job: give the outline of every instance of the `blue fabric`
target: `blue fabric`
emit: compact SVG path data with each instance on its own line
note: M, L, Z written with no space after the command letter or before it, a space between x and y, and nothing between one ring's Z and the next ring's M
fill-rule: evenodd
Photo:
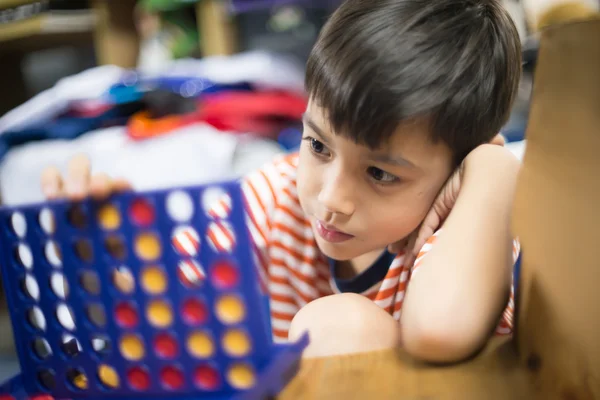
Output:
M367 269L352 279L341 279L336 277L335 270L335 260L330 260L330 270L336 286L343 293L360 293L364 292L376 284L384 279L396 255L388 252L389 251L384 251L376 261Z

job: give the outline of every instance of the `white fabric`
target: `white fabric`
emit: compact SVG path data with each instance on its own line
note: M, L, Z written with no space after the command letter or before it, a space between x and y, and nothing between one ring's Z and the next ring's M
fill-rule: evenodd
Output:
M65 173L68 162L75 154L86 153L91 160L94 172L104 172L113 177L121 177L130 181L136 190L145 190L198 184L238 177L264 164L282 151L280 147L271 141L247 138L223 133L202 122L175 131L162 137L137 142L130 140L124 127L109 128L88 133L74 140L56 140L30 143L10 151L0 166L0 189L3 204L11 205L40 202L44 200L41 190L40 181L42 170L49 165L55 165Z

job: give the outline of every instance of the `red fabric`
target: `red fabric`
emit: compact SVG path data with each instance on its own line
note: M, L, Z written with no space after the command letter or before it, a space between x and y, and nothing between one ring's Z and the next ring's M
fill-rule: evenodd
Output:
M168 116L164 118L151 119L146 112L138 113L131 118L128 124L128 133L132 139L141 140L166 134L189 124L201 121L205 122L220 130L231 132L248 133L275 138L284 127L291 121L300 121L308 103L305 97L289 93L272 91L270 92L224 92L205 96L199 104L198 112L189 114Z

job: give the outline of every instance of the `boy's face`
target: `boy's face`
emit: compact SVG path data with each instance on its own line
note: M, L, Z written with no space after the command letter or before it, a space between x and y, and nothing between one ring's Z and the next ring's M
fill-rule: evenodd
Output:
M436 196L452 171L450 149L443 143L434 144L429 141L425 123L414 122L400 125L389 142L380 148L373 150L331 132L325 111L311 101L305 114L303 138L300 154L297 187L301 206L309 218L319 247L326 256L336 260L349 260L376 250L382 250L388 245L404 239L418 227L429 210Z

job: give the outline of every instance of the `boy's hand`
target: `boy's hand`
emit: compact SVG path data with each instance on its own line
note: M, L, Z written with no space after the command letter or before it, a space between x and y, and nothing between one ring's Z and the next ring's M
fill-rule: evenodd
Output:
M403 250L406 252L405 265L412 265L428 239L438 230L449 215L456 202L461 186L466 163L470 156L466 158L450 177L434 201L430 210L419 227L409 238L392 244L388 248L388 252L397 253ZM505 141L502 135L499 134L489 143L493 145L504 146Z
M122 179L111 179L108 175L103 173L91 176L91 165L89 159L84 155L77 155L69 163L67 175L63 178L59 170L55 167L48 167L43 171L41 179L42 192L47 199L68 198L72 200L81 200L86 197L91 196L97 198L103 198L108 197L111 193L130 190L131 186L128 182Z

